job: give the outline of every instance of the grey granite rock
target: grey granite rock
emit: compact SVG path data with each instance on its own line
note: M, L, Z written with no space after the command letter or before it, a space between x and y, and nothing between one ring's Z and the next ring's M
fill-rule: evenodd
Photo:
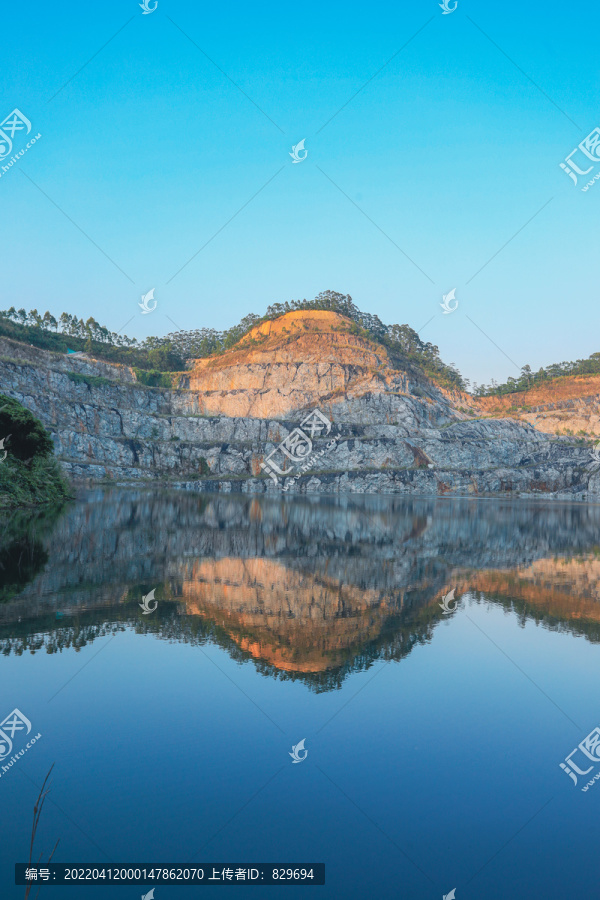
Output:
M264 474L260 464L298 426L310 409L299 411L294 421L278 421L246 417L204 416L198 392L187 389L170 390L140 386L130 368L80 357L73 358L4 340L0 340L2 391L30 409L52 433L56 454L71 479L125 483L167 480L184 488L226 492L458 494L483 495L493 494L595 500L600 497L600 475L587 445L572 438L558 438L511 419L468 419L455 410L448 396L431 384L426 393L371 392L359 397L342 395L327 402L327 414L332 423L330 434L316 436L302 473L299 466L276 483Z

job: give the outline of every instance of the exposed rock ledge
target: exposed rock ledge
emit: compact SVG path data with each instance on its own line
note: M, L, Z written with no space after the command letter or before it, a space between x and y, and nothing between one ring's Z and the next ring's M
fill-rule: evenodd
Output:
M600 477L588 445L573 438L557 438L513 419L471 418L464 407L474 405L471 397L448 394L411 367L399 368L390 361L385 348L353 333L346 319L331 313L293 313L276 320L223 356L199 362L176 390L142 387L129 368L81 357L75 359L1 339L0 368L4 393L21 401L51 430L58 459L71 479L124 483L165 480L184 488L246 493L270 491L438 494L537 495L586 500L600 500ZM298 469L276 484L263 474L260 464L315 406L332 422L331 433L316 436L305 474L297 479Z

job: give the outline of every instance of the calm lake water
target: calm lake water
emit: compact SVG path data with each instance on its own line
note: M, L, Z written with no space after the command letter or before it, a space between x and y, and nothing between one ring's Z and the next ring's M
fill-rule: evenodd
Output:
M69 863L326 863L326 886L294 886L293 897L441 899L455 889L456 900L598 897L600 782L581 791L600 769L600 745L592 732L600 723L600 507L577 504L358 497L240 498L124 490L87 492L57 516L12 518L4 527L0 556L0 720L18 708L41 737L0 776L1 831L0 897L23 898L25 887L14 887L14 863L28 860L33 809L41 783L53 763L52 783L36 839L34 859L60 841L54 861ZM43 887L39 898L138 898L154 885ZM158 886L154 900L197 896L199 887ZM254 886L240 896L276 898L285 888ZM152 590L158 607L146 616L138 605ZM307 757L295 765L289 753L303 739ZM573 778L559 765L582 743L570 763ZM13 756L28 738L15 733Z

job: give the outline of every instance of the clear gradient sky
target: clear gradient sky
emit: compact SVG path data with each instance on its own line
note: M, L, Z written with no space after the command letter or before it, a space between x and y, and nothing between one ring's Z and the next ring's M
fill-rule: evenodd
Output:
M558 4L459 0L456 12L444 16L436 0L371 4L273 2L212 4L159 0L156 11L144 16L136 1L7 3L2 11L3 64L0 120L18 107L43 137L0 178L2 272L0 308L12 306L89 316L139 339L179 328L229 327L249 312L262 313L270 302L310 298L326 288L350 294L358 306L389 323L408 323L430 341L472 381L504 380L526 362L536 367L598 351L600 181L583 194L558 165L600 122L598 94L597 3ZM137 303L147 290L155 288L157 311L142 317ZM460 304L455 314L443 315L439 303L452 287ZM294 165L288 151L304 138L308 158ZM17 135L14 151L26 142Z

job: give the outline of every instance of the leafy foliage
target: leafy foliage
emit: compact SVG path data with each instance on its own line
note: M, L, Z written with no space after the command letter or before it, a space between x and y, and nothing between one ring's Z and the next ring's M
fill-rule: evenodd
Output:
M72 372L67 372L67 377L73 382L79 384L85 384L89 386L95 386L110 385L113 383L108 379L101 376L93 376Z
M67 349L88 351L95 356L134 367L140 383L161 386L171 386L161 379L154 373L183 371L186 360L222 354L237 344L256 325L294 310L323 310L335 312L349 318L355 325L356 333L385 345L400 363L411 363L419 367L429 376L446 387L465 389L466 384L456 367L442 362L437 345L421 341L418 333L405 324L384 325L378 316L363 312L356 306L350 296L327 290L312 300L298 300L270 305L262 317L250 312L236 325L224 331L207 328L175 332L163 337L150 337L141 343L124 335L111 332L91 317L85 321L63 312L57 321L48 311L41 316L37 310L11 309L0 313L0 334L44 348L65 353ZM141 370L149 374L140 375Z
M509 377L505 383L497 384L494 380L489 386L481 385L475 388L474 392L475 396L501 396L513 393L523 392L556 378L580 375L593 375L600 374L600 352L595 352L588 358L570 362L566 361L540 368L537 372L532 372L529 365L522 367L519 378Z
M53 451L53 444L50 436L41 423L32 413L15 400L0 394L0 438L10 436L5 446L11 455L20 460L26 460L35 456L42 458L50 456Z
M16 507L22 505L38 505L63 502L69 495L69 488L54 457L52 439L39 420L15 400L0 394L0 437L4 438L5 459L0 461L0 507Z
M151 337L140 343L134 338L110 331L90 317L85 321L67 313L62 313L58 321L47 311L42 317L35 309L27 313L24 309L16 310L12 307L5 311L0 311L0 335L51 351L66 353L70 350L88 352L96 358L138 367L145 370L152 369L163 371L182 371L185 367L185 360L177 352L168 339Z
M159 371L158 369L144 370L134 367L133 367L138 383L148 386L154 387L171 388L173 387L173 376L167 373Z
M350 296L331 291L321 292L313 301L298 300L270 305L262 317L252 313L244 317L239 324L223 332L205 328L191 331L183 331L169 334L166 338L182 357L202 358L223 353L237 343L253 328L263 322L297 310L318 310L331 311L347 317L355 324L357 334L385 345L400 362L409 362L419 367L429 376L446 387L465 389L466 384L456 367L442 363L437 345L423 342L415 331L407 325L384 325L378 316L363 312L355 305Z

